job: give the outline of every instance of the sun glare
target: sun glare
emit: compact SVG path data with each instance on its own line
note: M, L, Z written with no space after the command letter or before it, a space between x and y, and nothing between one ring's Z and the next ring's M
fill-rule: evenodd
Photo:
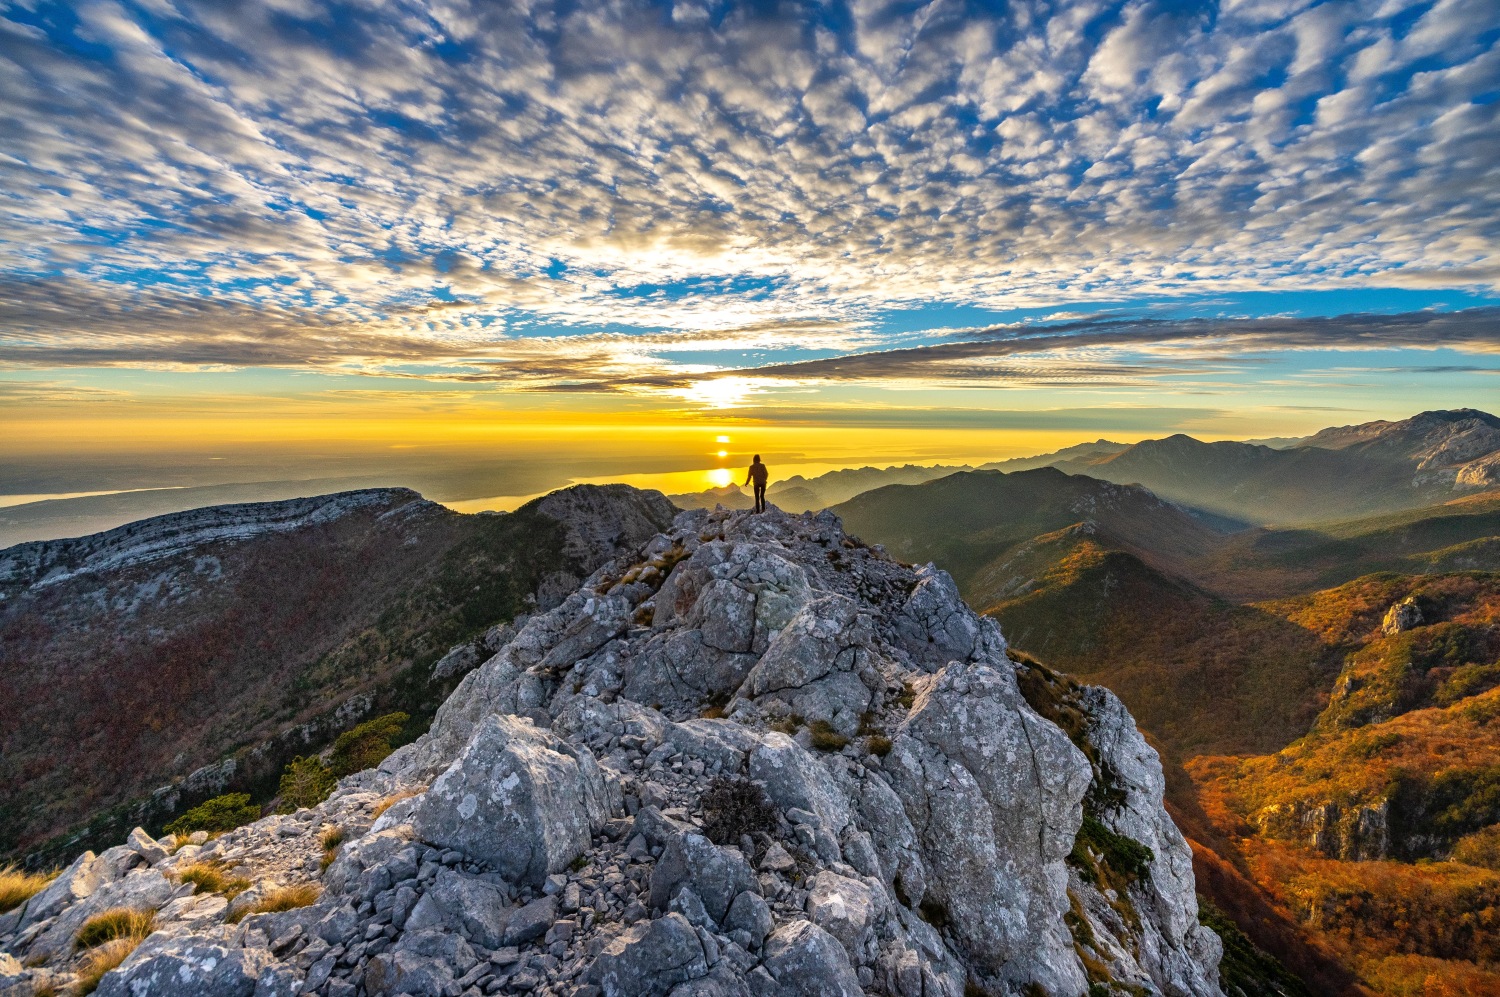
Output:
M728 456L727 451L723 450L716 451L719 458L724 458Z
M715 442L721 444L726 444L730 442L730 437L726 435L720 435L716 437Z
M731 482L731 474L729 470L721 468L708 471L707 476L711 487L720 488L728 486Z

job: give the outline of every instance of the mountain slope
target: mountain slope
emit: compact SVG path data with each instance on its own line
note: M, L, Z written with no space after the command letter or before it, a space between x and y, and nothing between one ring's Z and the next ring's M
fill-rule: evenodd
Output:
M1500 466L1500 419L1474 409L1449 412L1426 412L1398 423L1379 422L1325 430L1286 450L1231 441L1205 443L1184 435L1140 442L1113 455L1085 456L1055 463L1061 469L1121 483L1139 483L1170 500L1254 524L1298 524L1362 516L1433 504L1452 497L1453 490L1486 486Z
M951 573L964 591L989 563L1018 544L1088 519L1107 531L1117 544L1152 564L1168 569L1188 560L1204 556L1219 543L1219 534L1182 509L1158 498L1145 489L1069 475L1050 467L1008 474L996 471L961 472L917 486L890 486L867 492L833 509L855 534L886 546L893 554L916 562L934 560Z
M1189 568L1195 581L1230 598L1248 600L1280 598L1337 586L1363 575L1384 571L1408 574L1428 574L1461 570L1500 570L1500 492L1491 491L1413 510L1343 521L1316 523L1302 529L1252 529L1223 538L1220 548Z
M109 811L237 751L240 762L214 767L161 801L172 808L279 771L286 755L317 745L368 710L381 707L429 715L445 688L428 684L430 666L452 646L543 602L554 603L621 542L636 540L668 523L674 511L660 495L612 486L558 492L509 515L461 516L403 489L374 490L271 503L207 508L148 520L82 539L25 544L0 552L0 701L0 852L26 849L101 811L106 819L84 835L109 832ZM244 754L289 730L297 732L268 754Z
M1287 620L1254 607L1236 606L1157 570L1122 548L1091 523L1037 538L994 562L975 577L967 592L977 608L1000 621L1011 642L1052 666L1109 686L1175 758L1201 753L1271 751L1302 734L1312 722L1337 665L1315 638Z
M99 855L84 853L52 885L0 921L0 972L29 990L75 984L101 931L89 918L123 902L154 915L99 985L99 997L152 993L353 995L533 993L555 997L685 997L1145 993L1219 997L1220 937L1199 919L1189 848L1162 805L1163 769L1115 696L1011 662L999 629L964 606L944 573L900 564L843 533L834 517L773 513L686 513L665 533L604 566L551 612L535 615L445 701L428 732L301 812L254 821L211 841L159 843L141 831ZM226 904L204 867L242 875L244 890Z

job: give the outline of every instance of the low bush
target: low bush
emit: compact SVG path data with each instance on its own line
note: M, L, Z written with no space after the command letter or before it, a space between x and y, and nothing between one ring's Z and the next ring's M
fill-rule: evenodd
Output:
M105 943L124 938L144 939L154 928L154 912L147 910L137 910L123 907L106 910L86 920L76 936L74 948L81 949L94 948Z
M704 834L716 844L736 844L742 835L775 831L780 813L769 799L760 784L742 777L716 776L702 794L699 801L704 817Z
M285 766L277 791L281 801L278 811L282 813L291 813L302 807L314 807L328 798L336 786L336 777L317 756L298 756Z
M19 906L44 889L57 875L56 871L45 873L27 872L12 864L0 867L0 912L6 912Z
M200 891L218 893L231 900L250 887L250 882L246 878L233 876L222 863L211 861L203 861L193 863L177 871L177 878L181 882L194 884Z
M396 712L368 720L339 735L334 744L329 767L334 777L341 777L376 766L393 751L392 741L399 737L410 719L406 712Z
M261 817L259 807L250 803L250 795L245 793L229 793L209 800L189 810L165 826L166 833L177 835L187 835L200 830L211 834L225 832L253 822Z
M778 731L790 736L794 736L806 722L800 714L791 714L770 724L770 729Z
M1149 864L1155 857L1150 848L1130 838L1113 832L1095 817L1085 814L1069 861L1078 868L1082 877L1089 882L1097 882L1097 874L1091 852L1100 856L1100 861L1116 873L1130 880L1141 879L1149 873Z
M866 748L868 753L882 757L888 756L894 744L891 739L883 735L875 735L866 738Z

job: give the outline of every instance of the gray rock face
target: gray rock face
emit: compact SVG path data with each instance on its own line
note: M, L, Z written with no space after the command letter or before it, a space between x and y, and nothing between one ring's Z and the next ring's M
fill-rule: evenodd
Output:
M154 936L141 944L121 966L106 975L95 992L101 997L245 997L269 997L273 994L290 996L296 992L296 982L268 951L228 947L192 937L180 938Z
M592 830L608 817L608 794L590 751L574 747L518 718L491 716L480 722L464 751L430 788L410 819L417 836L433 844L456 849L499 870L513 884L540 886L548 874L562 870L589 846Z
M676 890L682 886L691 887L701 900L706 912L716 923L723 921L735 897L746 891L759 892L759 884L749 863L737 849L716 846L700 833L675 834L667 842L663 853L656 865L651 878L651 904L663 910L670 902Z
M834 515L684 513L660 536L640 532L663 511L646 502L640 519L599 517L576 537L580 550L612 550L610 564L491 642L421 737L369 771L350 776L316 809L275 817L169 854L141 832L126 845L82 857L22 911L0 919L0 951L43 962L23 973L67 987L78 963L70 941L90 913L121 902L157 910L157 931L106 982L105 994L281 994L294 985L318 997L533 994L543 997L854 997L960 997L971 982L993 993L1085 993L1084 958L1139 992L1175 997L1218 997L1219 939L1198 924L1190 851L1162 807L1162 767L1120 702L1105 691L1066 685L1063 697L1075 740L1027 704L997 625L964 607L950 577L932 566L911 569L844 535ZM224 924L226 901L179 884L180 869L206 859L253 879L249 899L282 885L319 883L323 893L312 905ZM1086 805L1091 818L1150 849L1152 860L1109 896L1069 862ZM715 813L705 792L723 778L749 801ZM336 825L346 840L325 864L319 832ZM587 492L554 506L588 521ZM890 737L889 755L869 754L866 737Z
M842 946L831 934L809 921L794 921L777 929L766 942L764 948L764 964L779 986L779 993L791 997L862 997L864 992Z
M819 872L813 881L807 900L806 909L813 923L829 933L840 942L853 961L857 961L877 913L875 894L870 887L861 881L825 870Z
M951 931L967 955L983 964L1020 972L1059 993L1086 990L1087 980L1072 954L1074 943L1062 920L1068 906L1064 863L1082 821L1081 803L1093 773L1086 759L1059 728L1036 715L1019 694L1013 671L986 664L953 662L927 681L899 734L888 767L895 790L916 826L928 879L925 899L946 909Z
M683 915L671 913L655 921L636 925L606 946L589 970L588 981L600 987L605 997L664 997L679 984L707 975L708 967L703 947L696 932Z
M434 880L406 917L403 929L409 931L427 928L443 928L464 933L471 940L488 948L499 948L505 941L508 926L514 912L503 889L495 885L463 875L448 868L440 868Z
M444 994L457 978L468 972L478 961L469 945L458 935L435 930L424 930L406 934L390 952L374 956L364 976L365 989L373 994Z

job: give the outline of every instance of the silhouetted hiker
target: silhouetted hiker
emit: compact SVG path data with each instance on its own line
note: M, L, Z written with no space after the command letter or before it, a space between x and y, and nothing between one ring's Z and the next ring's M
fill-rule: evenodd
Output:
M755 513L763 513L766 507L765 496L769 470L761 461L760 455L756 454L749 468L745 484L754 483Z

